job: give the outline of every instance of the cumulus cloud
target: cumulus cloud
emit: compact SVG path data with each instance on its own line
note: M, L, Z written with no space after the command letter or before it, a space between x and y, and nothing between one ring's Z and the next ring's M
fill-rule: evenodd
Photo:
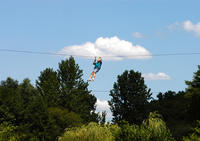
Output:
M150 52L146 49L140 45L133 45L131 42L123 40L121 40L117 37L116 36L109 38L105 38L101 37L97 38L95 42L94 43L90 42L87 42L81 45L77 45L67 46L62 49L59 53L68 55L84 57L88 58L92 58L95 56L99 56L103 57L104 60L121 60L125 58L130 59L147 59L152 58L152 56Z
M143 38L144 37L140 32L136 32L132 34L133 37L138 38Z
M188 21L183 22L182 26L185 31L189 32L193 32L197 35L200 36L200 22L196 23L198 24L193 24L192 22L188 20Z
M110 110L110 106L108 105L108 101L104 100L102 101L98 99L97 100L96 104L97 108L96 106L96 111L102 113L104 111L106 111L107 115L106 116L107 121L111 121L112 117L112 114Z
M171 79L170 76L169 76L166 74L162 72L160 72L156 74L150 73L141 75L145 78L143 79L150 80L167 80Z

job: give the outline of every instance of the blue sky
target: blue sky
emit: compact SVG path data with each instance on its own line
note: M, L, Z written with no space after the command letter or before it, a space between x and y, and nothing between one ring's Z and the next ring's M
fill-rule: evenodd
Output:
M0 49L6 49L25 50L51 52L59 52L65 47L70 47L74 45L82 45L88 42L94 43L99 38L108 38L117 37L120 41L124 40L130 43L134 46L138 45L144 48L152 54L177 53L200 52L200 17L199 0L115 0L33 0L29 1L25 0L8 0L6 1L0 0ZM191 80L194 72L199 64L200 55L193 55L191 56L167 56L153 57L150 59L124 59L119 61L113 60L103 61L103 65L101 70L97 76L95 82L90 83L89 88L93 90L108 90L112 89L113 84L116 80L117 76L125 70L133 69L147 75L150 73L156 75L161 72L167 75L170 79L154 80L145 80L147 86L152 89L152 92L164 92L168 90L184 90L186 87L184 80ZM59 56L16 53L0 52L0 80L5 80L8 76L21 81L25 78L29 77L34 84L41 71L48 67L57 69L59 62L65 57ZM93 68L91 59L75 57L77 62L84 71L84 79L87 80ZM102 101L111 99L108 92L100 93L95 92L95 96ZM142 37L134 36L136 32ZM152 94L155 98L156 93Z

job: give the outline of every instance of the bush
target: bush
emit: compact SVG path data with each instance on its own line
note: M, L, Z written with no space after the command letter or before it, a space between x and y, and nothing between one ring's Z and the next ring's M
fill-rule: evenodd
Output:
M165 123L162 119L160 114L159 114L155 112L154 113L150 113L149 118L143 122L142 126L141 124L141 129L140 129L143 137L144 135L146 140L159 141L175 141Z
M113 134L115 134L117 129L117 126L105 125L101 125L91 122L93 123L90 123L86 126L84 126L76 128L71 128L66 129L66 131L63 135L62 137L59 137L59 141L113 141L115 140Z
M106 125L100 125L96 123L90 123L89 125L76 128L66 129L66 131L63 136L59 138L59 141L175 141L170 132L167 128L165 122L162 120L160 115L155 112L154 113L150 113L149 118L143 122L141 126L135 125L131 125L127 122L123 120L120 124L120 126L116 125L104 124Z
M141 126L135 125L130 125L126 122L122 123L120 131L119 131L117 136L114 137L116 137L116 141L174 141L174 140L171 134L167 128L165 122L163 121L162 120L160 115L156 113L150 113L149 118L143 122Z
M125 121L123 121L119 124L121 124L120 127L121 127L118 133L118 134L115 135L115 137L116 141L139 141L141 140L140 127L137 125L129 125L129 123Z

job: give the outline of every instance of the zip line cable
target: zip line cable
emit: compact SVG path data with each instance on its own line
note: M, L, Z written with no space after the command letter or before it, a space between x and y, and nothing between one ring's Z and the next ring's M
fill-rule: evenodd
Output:
M53 55L68 56L84 57L93 57L95 56L83 55L75 55L71 54L70 56L70 54L60 53L47 52L35 51L19 50L5 49L0 49L0 52L6 52L21 53L32 54L47 55ZM200 55L200 52L190 52L186 53L173 53L159 54L143 55L110 55L100 56L103 57L125 57L123 58L128 57L137 57L141 56L139 57L144 56L177 56L192 55Z

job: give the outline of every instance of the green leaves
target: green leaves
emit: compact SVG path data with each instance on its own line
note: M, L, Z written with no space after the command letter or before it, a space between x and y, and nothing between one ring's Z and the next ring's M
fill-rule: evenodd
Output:
M40 94L43 98L47 104L47 105L51 107L52 106L57 106L59 105L61 101L60 100L61 96L60 98L61 93L60 86L61 85L59 81L57 72L55 71L53 71L53 69L48 68L41 72L41 73L37 81L36 82L36 86Z
M114 83L113 88L110 92L111 99L109 103L114 116L113 121L119 124L106 124L106 114L104 111L101 116L95 112L96 97L88 90L88 83L82 80L83 72L76 63L73 57L60 62L56 71L51 68L47 68L42 71L36 82L36 87L32 85L29 79L24 79L21 83L11 78L1 82L0 87L0 141L52 141L57 140L59 135L63 134L58 141L85 141L83 140L92 141L149 141L174 141L172 136L167 127L167 125L178 140L189 132L193 122L200 119L200 114L199 110L200 104L200 65L195 73L192 81L185 81L188 86L185 92L177 92L169 91L165 93L159 93L158 100L151 100L151 90L145 85L144 80L140 73L132 70L126 71L117 77L117 82ZM197 126L189 137L184 137L184 141L199 141L199 136L200 132L199 127L200 121ZM157 112L151 113L147 119L148 113L156 110L163 115L161 117ZM162 121L162 117L166 122Z
M88 91L88 83L84 82L82 78L83 74L81 69L80 71L78 64L76 64L74 59L75 58L71 57L70 58L64 61L61 61L61 63L59 63L58 75L58 79L61 87L60 86L61 94L60 92L61 98L61 106L68 109L71 112L79 113L82 119L84 119L84 122L96 121L98 119L94 119L98 116L94 113L95 109L96 97L90 94L90 91Z
M143 121L141 125L140 126L133 124L131 125L127 122L121 122L120 129L118 133L119 134L114 137L116 137L116 141L174 141L174 140L170 132L167 128L165 122L161 119L161 115L157 114L159 113L153 112L155 113L150 113L149 118Z
M106 125L102 126L96 123L92 123L94 122L90 123L86 126L85 125L81 127L75 128L70 128L66 129L66 131L60 138L59 136L59 141L114 141L114 135L113 137L110 127L111 129L111 125Z
M200 114L199 110L200 104L200 66L199 64L198 69L194 74L193 79L192 81L186 81L186 83L188 86L188 88L186 90L186 96L185 96L188 100L190 102L188 107L188 111L190 115L191 113L191 120L199 120L200 118Z
M68 88L68 92L69 91L74 88L78 88L81 86L79 85L84 86L84 85L82 78L81 78L83 74L82 71L81 69L80 71L78 64L76 64L74 59L75 58L71 57L70 58L64 61L64 60L60 61L62 62L60 63L59 64L58 74L59 78L62 88L64 89ZM85 84L87 84L85 88L89 85L86 82Z
M4 122L0 124L0 141L20 141L20 137L18 133L16 131L17 127L16 127L11 124L7 122Z
M165 124L160 117L162 117L157 113L150 113L149 117L147 120L143 121L143 124L139 126L134 124L130 125L128 122L124 121L125 122L120 122L120 127L116 124L112 125L108 124L101 125L96 123L89 123L88 125L84 125L80 127L76 128L67 128L64 134L60 137L59 136L59 141L174 141L174 140L171 134L167 128Z
M131 123L141 123L141 121L145 118L147 114L146 111L146 107L151 97L150 89L147 89L147 87L144 83L144 79L139 72L135 72L132 70L130 71L126 71L121 75L118 76L117 82L114 83L113 88L110 92L110 95L112 98L109 102L110 107L114 117L113 121L117 123L121 120L125 120Z
M55 71L49 67L42 71L39 77L36 81L36 88L31 84L29 79L24 79L22 83L19 84L18 81L9 78L5 81L2 81L0 87L0 123L7 122L12 123L13 128L14 127L18 126L17 130L24 135L20 137L20 141L28 141L26 140L35 141L51 141L56 140L57 136L63 133L65 128L74 127L93 121L98 121L98 116L95 112L96 97L90 94L90 91L88 91L88 83L83 81L82 76L83 74L81 69L80 71L78 64L76 64L74 58L70 57L69 59L64 60L59 63L59 69ZM12 132L16 132L13 129Z
M190 134L189 137L183 137L183 141L200 141L200 121L197 121L196 126L193 130L193 133Z

